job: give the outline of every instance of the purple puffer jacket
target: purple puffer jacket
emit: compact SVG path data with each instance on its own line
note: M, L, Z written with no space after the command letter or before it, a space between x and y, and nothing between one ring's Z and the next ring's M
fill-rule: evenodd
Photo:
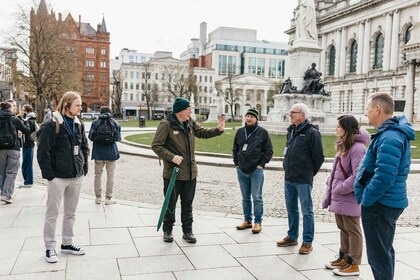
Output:
M341 153L339 150L335 157L331 173L327 181L326 197L323 202L322 206L324 209L330 206L329 211L336 214L357 217L361 216L361 206L358 204L354 195L354 183L358 168L365 154L366 146L370 140L370 136L366 129L360 127L359 133L355 140L355 142L347 154L341 158L341 162L344 169L349 177L346 179L341 169L338 160Z

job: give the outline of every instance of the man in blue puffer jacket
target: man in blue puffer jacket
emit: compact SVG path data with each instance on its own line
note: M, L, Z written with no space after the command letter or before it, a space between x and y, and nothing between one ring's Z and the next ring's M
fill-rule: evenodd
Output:
M365 112L369 122L375 129L375 133L371 137L371 142L362 163L359 168L354 187L357 200L362 206L362 221L366 242L368 260L375 278L383 280L393 279L395 262L393 242L396 226L396 222L408 204L406 188L406 181L410 170L411 154L410 141L415 139L415 133L405 116L393 117L394 109L394 100L388 93L377 93L369 97Z

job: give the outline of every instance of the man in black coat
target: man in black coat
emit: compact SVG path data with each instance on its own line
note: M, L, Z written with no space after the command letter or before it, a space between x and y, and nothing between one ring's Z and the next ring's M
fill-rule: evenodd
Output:
M313 186L313 178L319 170L324 160L322 141L320 133L317 126L312 125L309 120L309 109L304 103L298 103L294 105L289 113L291 124L288 129L286 145L284 151L284 157L283 166L285 173L285 180L284 185L286 206L288 214L288 223L289 229L286 237L282 240L277 242L277 245L281 247L297 245L297 241L299 232L299 216L298 199L300 202L303 217L303 242L299 251L300 254L309 254L312 250L312 242L314 238L314 218L312 198L311 193Z
M254 108L250 108L247 112L245 116L246 121L245 126L239 129L236 134L233 145L233 160L237 170L237 174L242 196L242 203L244 216L244 220L242 224L235 227L240 230L251 228L253 233L259 233L262 229L261 225L263 212L263 206L262 191L264 180L264 166L271 160L273 153L273 149L270 137L267 131L258 125L259 112ZM252 201L254 206L254 213L252 213ZM254 215L254 225L252 225L252 218Z

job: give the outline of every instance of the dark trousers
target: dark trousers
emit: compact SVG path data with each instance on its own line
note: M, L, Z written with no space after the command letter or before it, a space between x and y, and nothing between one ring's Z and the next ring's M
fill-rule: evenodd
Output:
M193 220L192 205L195 194L196 186L196 179L189 181L183 181L177 180L174 187L171 197L169 202L168 209L163 220L163 231L165 232L172 231L173 226L175 222L175 210L178 197L180 195L181 203L181 216L182 228L184 233L191 233ZM167 189L169 184L169 180L164 179L164 193L166 196Z
M368 260L375 279L378 280L392 280L394 276L395 260L395 252L393 247L393 243L396 226L396 222L404 209L388 207L378 203L376 203L369 207L362 207L362 223L365 236Z
M24 180L24 185L32 185L33 183L33 163L34 151L34 147L23 147L22 151L22 172Z

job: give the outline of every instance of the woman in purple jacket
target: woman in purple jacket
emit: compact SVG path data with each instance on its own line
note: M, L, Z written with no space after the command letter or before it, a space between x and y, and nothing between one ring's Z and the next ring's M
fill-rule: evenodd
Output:
M329 207L329 211L334 213L337 225L340 230L340 239L341 241L338 259L325 264L326 268L333 269L334 274L342 276L354 276L359 275L359 267L361 260L363 244L362 231L360 223L361 207L357 202L354 193L354 183L359 164L365 155L366 145L369 141L370 135L364 128L359 128L359 124L355 117L348 115L338 117L336 130L337 138L337 152L334 161L331 173L327 181L326 197L322 205L324 209Z

